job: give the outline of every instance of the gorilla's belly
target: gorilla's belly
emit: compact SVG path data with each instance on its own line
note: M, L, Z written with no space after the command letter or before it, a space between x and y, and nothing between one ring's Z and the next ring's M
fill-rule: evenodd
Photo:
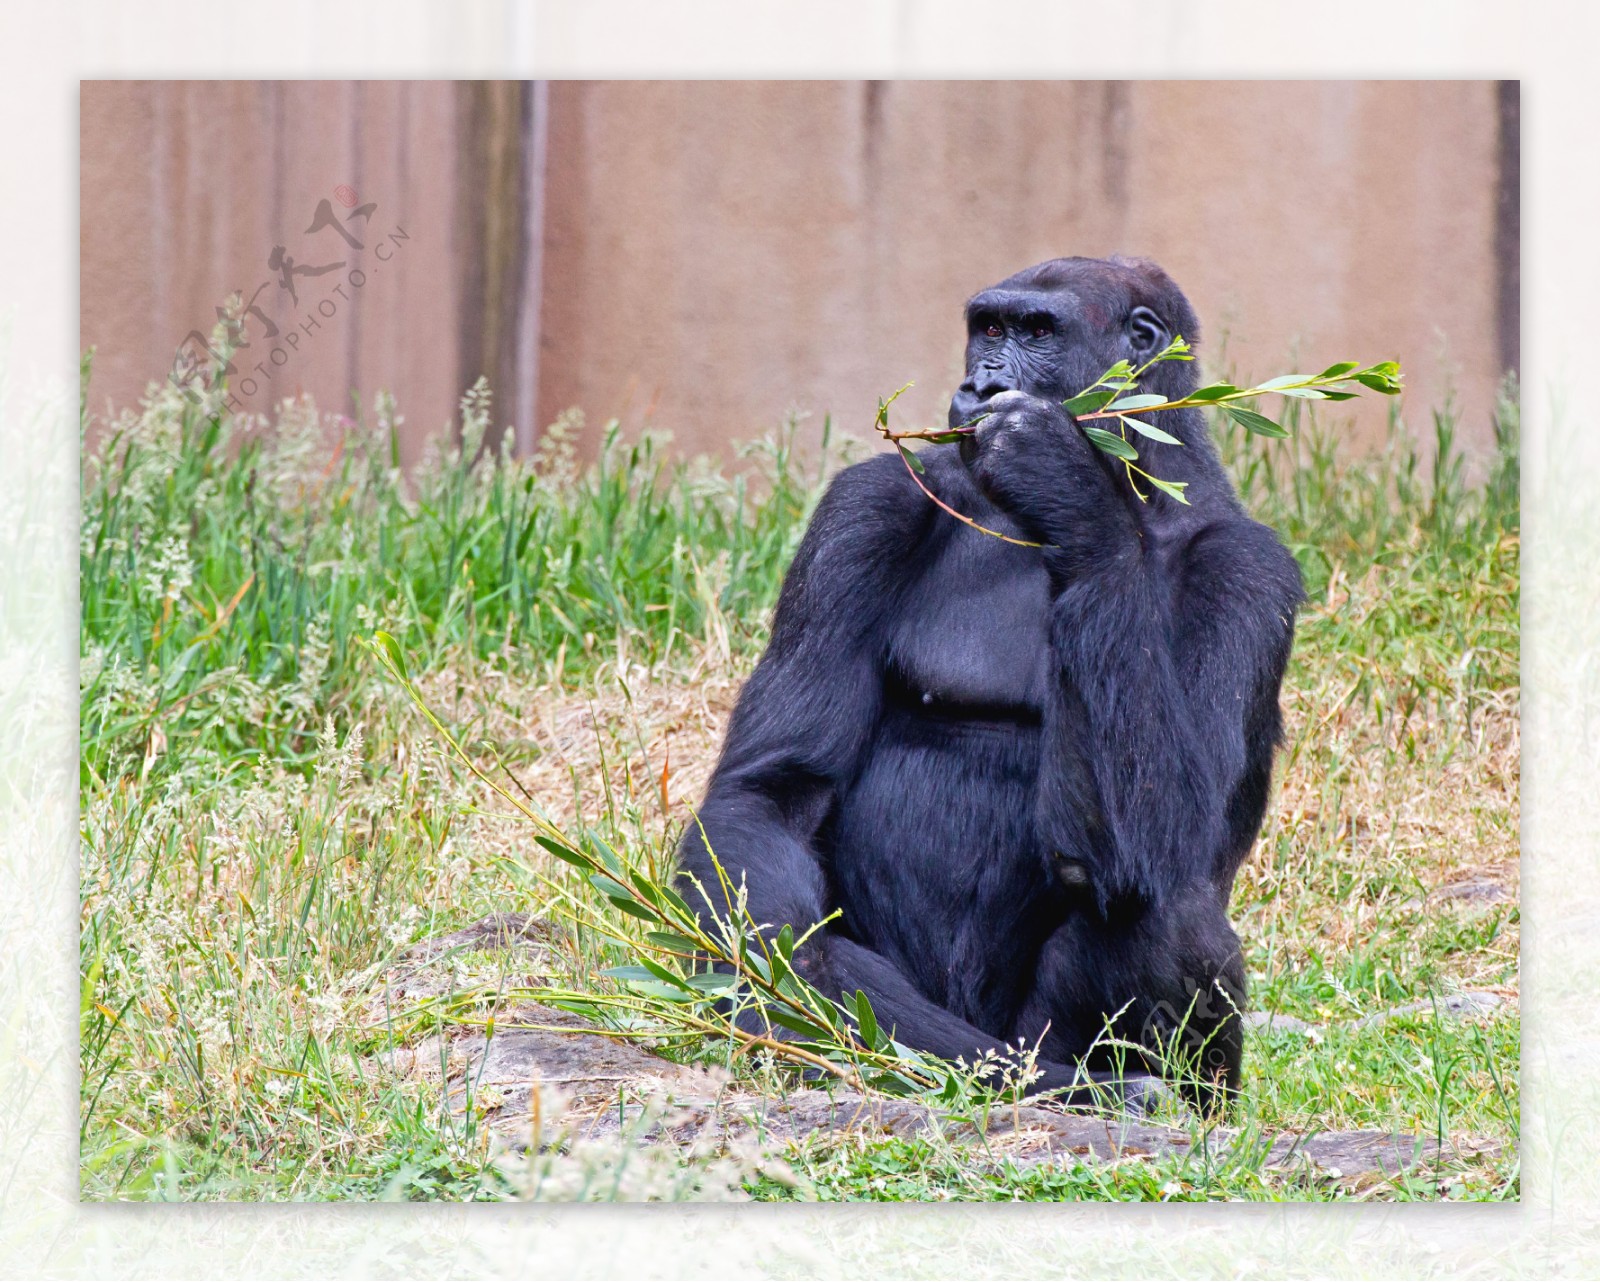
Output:
M957 720L891 705L864 770L842 800L829 853L836 903L844 906L843 931L894 960L926 996L994 1035L1007 1035L1049 922L1051 893L1037 849L1032 819L1039 736L1038 727L1005 720ZM941 799L931 806L916 800L931 795Z

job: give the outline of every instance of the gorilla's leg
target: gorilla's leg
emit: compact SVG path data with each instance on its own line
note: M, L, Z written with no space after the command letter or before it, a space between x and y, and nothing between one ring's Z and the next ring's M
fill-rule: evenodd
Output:
M816 946L796 956L797 967L804 977L827 996L848 999L857 989L867 993L878 1023L901 1043L945 1059L963 1059L970 1065L987 1053L1010 1058L1010 1050L1000 1041L924 997L889 959L847 938L831 935L812 942ZM1110 1104L1142 1115L1167 1093L1158 1078L1141 1071L1126 1075L1105 1069L1090 1070L1043 1058L1036 1063L1043 1076L1029 1088L1032 1095L1046 1094L1065 1107L1103 1109Z

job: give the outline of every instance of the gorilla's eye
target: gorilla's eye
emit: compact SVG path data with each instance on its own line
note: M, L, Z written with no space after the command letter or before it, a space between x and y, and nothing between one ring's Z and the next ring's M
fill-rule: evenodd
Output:
M1040 339L1050 337L1054 332L1053 327L1047 323L1037 323L1033 329L1033 337Z
M1001 327L996 323L990 323L985 330L985 335L990 338L997 338L1001 337L1003 332Z

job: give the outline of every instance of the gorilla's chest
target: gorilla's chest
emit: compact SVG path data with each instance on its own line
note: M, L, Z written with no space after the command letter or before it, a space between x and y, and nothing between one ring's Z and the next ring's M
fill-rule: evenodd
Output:
M889 700L947 719L1038 725L1047 673L1049 588L1046 573L1032 549L1016 548L983 535L953 538L913 588L890 634L886 668Z

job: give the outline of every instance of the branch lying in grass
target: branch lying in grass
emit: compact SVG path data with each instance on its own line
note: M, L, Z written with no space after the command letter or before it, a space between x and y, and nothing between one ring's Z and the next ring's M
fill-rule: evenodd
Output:
M1181 408L1214 408L1252 434L1275 438L1286 438L1290 433L1275 420L1244 404L1271 394L1299 399L1341 401L1355 398L1360 387L1391 397L1401 391L1399 364L1390 360L1361 368L1357 362L1338 362L1316 375L1286 374L1246 389L1224 382L1211 383L1177 399L1137 391L1142 377L1159 362L1193 360L1188 343L1179 335L1164 349L1136 368L1124 359L1104 372L1095 382L1061 404L1097 448L1123 465L1133 492L1143 502L1149 500L1135 479L1136 475L1182 504L1187 504L1186 482L1166 481L1135 465L1140 456L1129 432L1165 444L1181 446L1182 440L1144 420L1150 415ZM926 467L904 443L910 439L949 444L974 433L987 414L950 428L896 433L889 428L889 406L913 384L907 384L879 403L875 421L876 431L895 445L918 487L945 512L979 531L1020 546L1041 547L986 528L943 502L921 481ZM1097 420L1116 420L1117 431L1083 425Z

